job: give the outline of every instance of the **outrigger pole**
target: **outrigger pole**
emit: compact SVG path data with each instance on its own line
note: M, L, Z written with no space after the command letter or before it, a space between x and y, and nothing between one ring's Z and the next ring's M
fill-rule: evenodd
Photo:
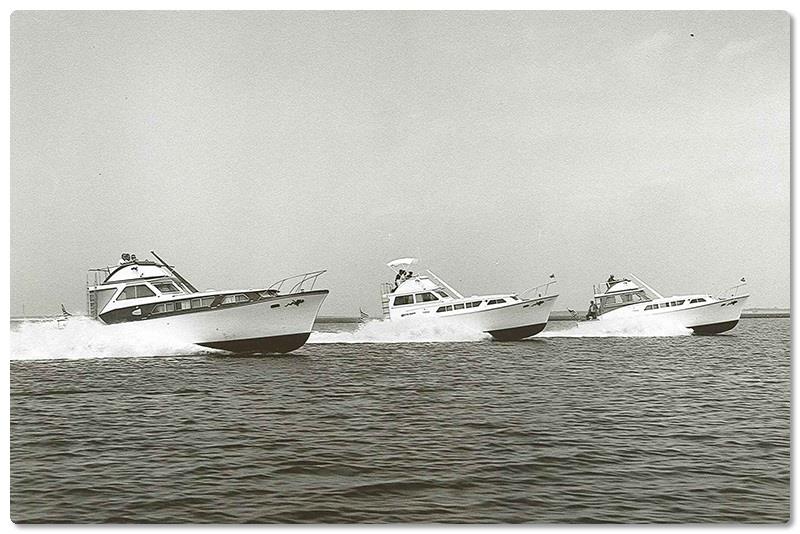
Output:
M655 294L657 298L664 298L663 295L658 292L651 287L642 280L634 275L635 274L630 273L630 276L639 283L654 294Z
M174 269L169 265L152 250L150 252L155 258L161 262L164 267L165 267L179 280L189 289L194 293L199 292L195 287L184 278Z
M463 295L462 295L457 291L449 285L446 282L431 271L427 270L428 273L432 276L446 288L456 295L457 298L463 298Z

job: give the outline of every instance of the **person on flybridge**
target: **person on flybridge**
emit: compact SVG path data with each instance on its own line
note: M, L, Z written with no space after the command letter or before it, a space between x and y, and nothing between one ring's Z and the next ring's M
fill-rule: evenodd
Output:
M393 290L391 291L395 291L398 288L400 283L402 283L405 279L405 270L400 269L395 278L395 285Z
M123 265L123 264L136 261L136 255L134 254L126 253L122 253L119 261L119 265Z
M411 279L413 276L413 272L409 271L407 272L401 268L398 272L395 278L395 285L391 292L393 292L398 288L400 284L407 280Z

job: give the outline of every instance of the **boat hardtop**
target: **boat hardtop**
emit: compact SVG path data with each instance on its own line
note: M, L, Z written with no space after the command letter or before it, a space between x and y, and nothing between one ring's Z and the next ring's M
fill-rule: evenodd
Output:
M508 293L465 297L439 277L429 270L426 270L427 274L414 274L398 267L414 265L420 261L416 258L402 258L386 264L396 272L396 287L392 288L390 284L386 284L389 294L395 297L393 301L394 305L399 305L397 297L414 297L408 304L428 304L441 301L448 304L473 303L474 308L480 304L473 302L477 299L495 304L506 304L510 305L523 300L517 293ZM555 282L551 282L547 284L542 284L548 286ZM496 302L503 299L508 301Z
M472 302L478 299L486 300L509 299L509 303L523 300L516 294L501 294L483 295L479 296L475 295L465 297L461 295L454 296L439 282L438 284L432 277L424 275L413 275L413 277L400 283L397 288L390 292L393 297L402 296L418 296L419 300L414 299L419 303L442 302L446 302L449 304L456 304L462 302ZM453 291L451 287L449 291Z

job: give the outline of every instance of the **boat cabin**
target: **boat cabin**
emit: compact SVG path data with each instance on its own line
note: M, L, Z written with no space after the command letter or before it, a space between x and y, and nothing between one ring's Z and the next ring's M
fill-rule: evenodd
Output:
M491 309L519 302L521 298L514 294L475 296L465 297L429 270L424 274L414 274L409 270L394 268L400 266L408 266L418 262L413 258L406 258L386 264L396 271L395 283L382 283L382 304L384 318L395 319L431 314L431 316L447 316ZM541 305L540 301L526 306Z
M599 309L598 313L601 315L612 310L638 303L650 301L644 289L640 288L636 283L628 279L622 279L620 280L611 280L598 284L594 284L594 299Z
M125 254L117 266L89 270L92 283L87 277L87 300L88 314L107 323L125 322L170 314L174 314L231 305L240 305L274 296L279 292L275 289L253 290L199 292L196 288L166 263L156 263L150 260L137 260L134 256Z

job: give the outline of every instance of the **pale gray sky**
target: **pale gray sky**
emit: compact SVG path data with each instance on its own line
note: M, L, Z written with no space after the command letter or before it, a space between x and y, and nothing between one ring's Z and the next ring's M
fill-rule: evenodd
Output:
M789 306L790 216L789 16L783 12L17 12L11 16L11 314L53 314L62 301L68 309L85 310L85 269L115 262L123 250L145 257L154 248L200 288L253 287L305 270L329 268L323 284L332 292L321 314L379 313L379 283L393 278L385 262L413 254L465 294L522 290L556 273L560 281L558 309L586 306L593 282L632 271L665 294L717 291L747 276L754 306Z

